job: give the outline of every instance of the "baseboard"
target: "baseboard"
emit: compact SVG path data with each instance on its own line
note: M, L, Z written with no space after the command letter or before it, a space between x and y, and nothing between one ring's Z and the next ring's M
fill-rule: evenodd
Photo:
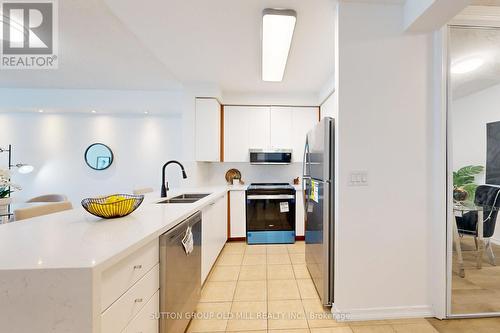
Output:
M228 242L237 242L246 241L246 237L232 237L227 239ZM305 236L296 236L295 239L297 241L305 241Z
M332 307L332 312L337 321L358 321L381 320L394 319L417 318L435 317L434 316L431 306L419 306L397 307L350 309L340 309L334 305Z
M495 238L491 237L490 239L493 244L498 245L500 246L500 239Z
M237 242L246 241L246 237L231 237L230 239L229 237L227 241L230 242Z

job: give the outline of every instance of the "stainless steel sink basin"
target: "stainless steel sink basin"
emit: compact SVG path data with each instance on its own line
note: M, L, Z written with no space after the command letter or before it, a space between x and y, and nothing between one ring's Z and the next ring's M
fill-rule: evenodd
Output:
M193 203L211 194L207 193L188 193L186 194L180 195L175 197L158 202L158 204L177 203Z

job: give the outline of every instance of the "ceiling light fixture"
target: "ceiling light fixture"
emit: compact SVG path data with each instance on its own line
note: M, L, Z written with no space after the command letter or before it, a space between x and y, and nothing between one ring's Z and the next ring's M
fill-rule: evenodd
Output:
M94 110L91 110L91 113L96 113L98 111Z
M43 109L39 109L38 111L39 113L43 113L45 111Z
M284 73L286 66L296 22L296 11L287 9L265 9L263 12L262 49L262 81L279 82L283 80Z
M451 65L451 69L450 70L452 74L462 74L474 71L475 70L482 66L485 62L486 61L482 58L478 57L471 57L473 58L469 58L453 62Z

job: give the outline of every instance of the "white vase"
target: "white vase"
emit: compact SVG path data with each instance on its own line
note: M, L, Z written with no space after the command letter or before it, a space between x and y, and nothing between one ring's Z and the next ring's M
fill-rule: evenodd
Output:
M5 223L9 221L9 216L7 216L7 215L9 211L9 206L11 203L12 202L12 198L8 197L9 198L0 198L0 223Z

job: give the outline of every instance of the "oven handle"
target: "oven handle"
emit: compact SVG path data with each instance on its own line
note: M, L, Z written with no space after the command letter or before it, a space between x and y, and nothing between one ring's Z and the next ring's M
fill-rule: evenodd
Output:
M295 199L295 196L293 195L248 195L247 198L249 200L271 200L290 199Z

